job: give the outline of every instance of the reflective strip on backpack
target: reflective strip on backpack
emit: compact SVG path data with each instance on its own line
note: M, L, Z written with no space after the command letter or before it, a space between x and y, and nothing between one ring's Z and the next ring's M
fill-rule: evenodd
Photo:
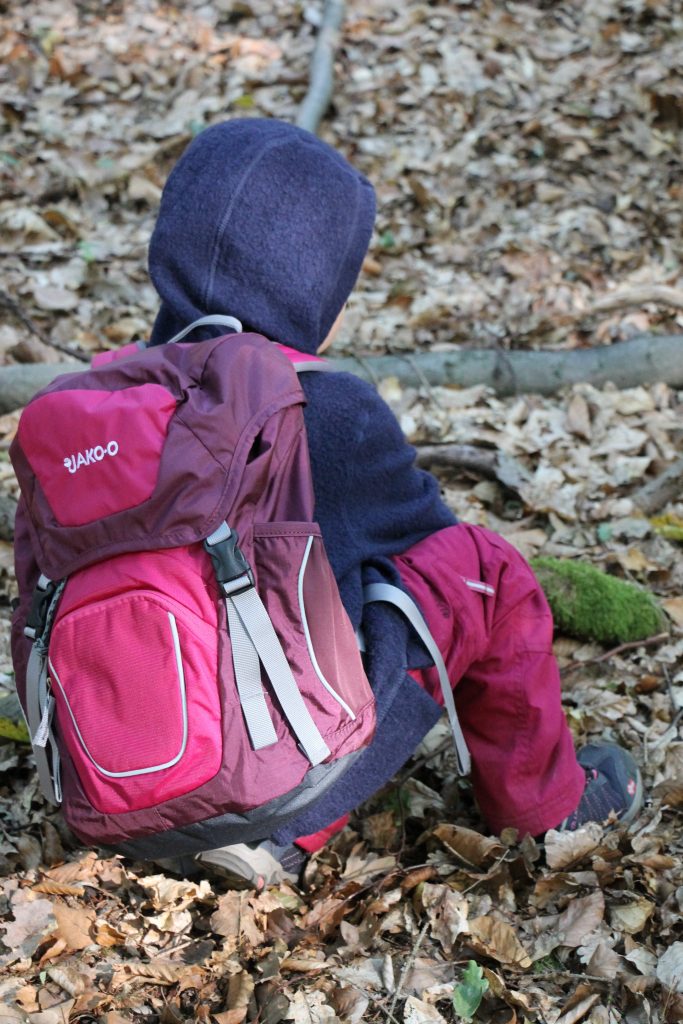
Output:
M382 583L372 583L363 588L364 603L380 601L392 604L402 612L414 628L430 655L436 667L455 746L459 770L462 775L469 774L471 767L471 757L457 715L452 690L443 658L425 620L413 599L401 589L390 584Z

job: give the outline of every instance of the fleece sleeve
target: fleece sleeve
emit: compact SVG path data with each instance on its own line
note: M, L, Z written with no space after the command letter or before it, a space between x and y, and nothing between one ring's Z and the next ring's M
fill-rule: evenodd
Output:
M406 442L396 417L372 386L350 374L320 373L305 375L302 379L309 404L305 412L316 502L316 511L336 577L340 579L364 562L401 553L426 536L455 522L455 518L442 501L436 478L414 466L415 450Z

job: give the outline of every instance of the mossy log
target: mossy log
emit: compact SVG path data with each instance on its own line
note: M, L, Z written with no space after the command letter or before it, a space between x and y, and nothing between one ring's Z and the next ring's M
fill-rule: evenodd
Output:
M568 635L609 645L643 640L668 628L668 621L665 614L648 591L603 572L586 562L563 560L547 557L539 557L532 560L531 564L551 607L557 630Z

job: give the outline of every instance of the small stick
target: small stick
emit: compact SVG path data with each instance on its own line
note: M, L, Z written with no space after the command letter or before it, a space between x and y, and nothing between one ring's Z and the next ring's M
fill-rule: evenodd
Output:
M44 344L72 357L89 363L89 357L56 342L51 341L27 314L23 310L17 301L4 291L0 290L0 307L4 307L10 311L26 328Z
M409 956L402 969L398 985L394 993L389 1011L389 1015L393 1020L393 1015L397 1002L399 998L406 978L415 961L417 954L424 939L431 923L428 919L420 931L412 948Z
M297 125L315 134L332 98L334 73L334 58L340 29L344 15L344 0L325 0L322 17L310 66L310 85L297 116Z
M608 660L614 656L625 651L658 644L670 638L669 632L663 632L644 639L623 643L598 656L582 661L576 661L561 670L561 677L563 678L588 665L595 664Z

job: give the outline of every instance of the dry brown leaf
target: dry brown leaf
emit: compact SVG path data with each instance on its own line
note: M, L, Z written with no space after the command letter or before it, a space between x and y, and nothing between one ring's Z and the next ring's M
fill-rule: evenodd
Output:
M662 801L667 806L676 808L683 807L683 780L666 780L658 784L653 790L653 796Z
M33 1024L69 1024L70 1016L75 1003L75 999L69 999L40 1012L30 1014L28 1019ZM0 1015L0 1022L2 1018Z
M406 1000L404 1004L403 1015L404 1024L445 1024L445 1019L434 1006L416 997L411 995Z
M137 984L167 985L169 986L177 984L185 970L184 966L158 959L156 959L148 963L132 961L121 964L114 971L109 987L114 991L133 982Z
M335 897L327 897L315 901L308 911L304 915L302 923L303 927L314 929L323 937L329 935L335 931L341 921L351 910L348 901Z
M659 958L656 967L656 977L663 987L673 992L683 993L683 942L678 941L672 943Z
M475 951L490 957L507 966L525 969L531 966L532 960L527 951L519 940L513 928L506 922L487 916L472 919L469 923L469 931L467 942L472 945Z
M13 920L5 920L0 925L4 930L4 934L0 933L0 938L6 947L12 951L15 958L32 956L44 939L56 931L57 922L52 901L40 898L36 899L27 899L28 893L20 891L14 896L11 906Z
M46 878L32 886L32 891L53 895L82 897L86 891L83 886L70 883L63 883Z
M625 904L618 904L610 906L610 923L615 930L632 935L638 934L645 926L655 910L655 905L651 900L640 898Z
M521 1010L526 1015L530 1015L534 1012L531 998L523 992L508 988L504 980L494 971L487 967L483 967L483 975L489 983L490 989L493 995L502 1000L515 1009Z
M559 944L568 947L575 947L581 944L597 929L604 919L605 907L605 900L602 891L598 890L584 897L571 899L565 911L558 918L556 928L560 940Z
M155 910L184 910L196 901L207 901L212 895L212 888L207 880L193 881L175 879L162 874L138 878L139 883L150 895L152 905Z
M683 597L673 597L662 600L661 604L667 614L678 627L683 626Z
M484 867L505 853L505 847L496 839L485 836L473 830L461 826L442 824L434 829L433 834L449 849L464 861L476 867Z
M603 837L603 827L597 823L591 822L576 830L560 832L555 830L550 830L546 833L544 841L546 860L551 869L560 870L579 863L597 849Z
M451 953L455 943L460 935L469 931L468 919L469 907L465 897L448 886L426 883L422 889L421 900L431 922L431 934L440 943L447 954Z
M58 934L64 941L69 951L79 951L94 943L90 932L97 916L96 912L93 908L77 906L72 907L56 899L53 905L53 912L58 925Z
M281 909L281 905L276 898L267 892L261 893L258 897L246 892L228 892L220 897L216 909L211 917L211 927L214 932L232 940L234 944L248 949L257 947L264 941L268 913Z
M557 1018L556 1024L578 1024L579 1021L583 1020L592 1007L599 1001L600 997L599 993L595 993L586 996Z
M127 932L121 930L106 919L102 920L98 918L95 925L93 937L95 942L103 948L108 948L123 944L128 938Z

